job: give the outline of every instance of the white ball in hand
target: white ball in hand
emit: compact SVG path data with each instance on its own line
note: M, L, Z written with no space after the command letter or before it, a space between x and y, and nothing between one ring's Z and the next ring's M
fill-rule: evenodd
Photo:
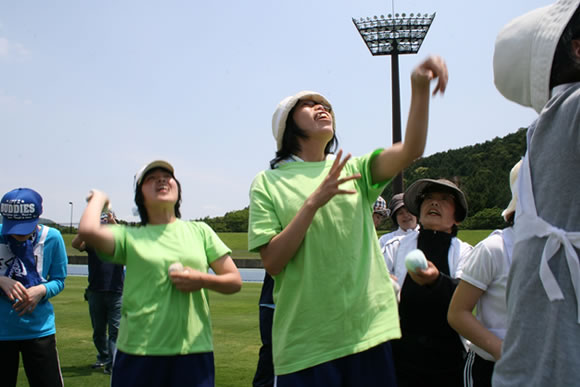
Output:
M173 263L169 266L168 271L170 273L175 271L177 272L181 272L184 270L184 266L179 262L174 262L176 263Z
M417 269L425 270L428 266L427 261L423 252L419 249L415 249L408 253L405 259L405 265L408 271L413 271L411 272L416 273Z

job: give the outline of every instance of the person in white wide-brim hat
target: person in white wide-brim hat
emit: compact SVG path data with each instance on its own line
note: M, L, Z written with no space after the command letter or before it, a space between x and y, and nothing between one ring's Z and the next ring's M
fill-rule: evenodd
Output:
M495 83L499 91L507 98L524 106L533 107L540 115L530 126L527 135L527 152L523 160L518 180L518 200L516 206L515 239L512 264L507 285L507 331L503 342L501 357L494 367L493 386L565 386L578 385L580 374L580 274L578 251L580 247L580 171L576 168L580 163L580 21L579 0L560 0L548 6L530 12L513 20L502 29L497 38L493 62Z
M448 75L445 63L440 57L430 57L416 68L411 75L412 99L404 142L352 159L340 150L332 157L337 144L335 112L327 98L316 92L304 91L283 99L273 115L272 126L277 151L270 170L259 173L253 181L250 192L249 249L260 253L265 268L275 279L274 297L276 304L272 334L274 367L277 387L292 386L354 385L376 386L395 385L389 341L400 336L396 299L381 254L372 218L372 206L388 181L423 153L426 140L431 80L438 79L433 93L445 91Z

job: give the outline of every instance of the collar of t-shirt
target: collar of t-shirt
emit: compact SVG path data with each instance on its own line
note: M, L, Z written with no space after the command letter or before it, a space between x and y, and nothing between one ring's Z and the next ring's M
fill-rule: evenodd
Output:
M282 165L287 163L294 162L304 162L304 160L299 157L295 155L290 155L290 156L276 163L275 168L277 168ZM325 160L333 160L335 159L335 155L333 154L328 154L325 156Z

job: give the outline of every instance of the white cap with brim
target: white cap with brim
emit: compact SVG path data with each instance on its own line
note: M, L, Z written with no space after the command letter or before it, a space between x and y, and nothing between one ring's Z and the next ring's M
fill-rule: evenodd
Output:
M551 5L534 10L516 18L503 27L499 33L496 40L493 60L494 80L496 87L505 98L527 107L533 107L539 114L550 97L550 80L552 64L557 45L564 30L580 3L580 0L561 0Z
M510 172L510 187L512 194L512 198L510 202L506 208L501 214L505 221L507 222L510 215L514 213L516 209L517 199L517 186L516 184L522 162L521 160L513 166Z
M169 162L161 160L156 160L149 163L144 166L135 174L134 181L134 188L136 189L142 182L143 177L151 170L157 168L162 168L168 170L173 176L174 172L174 168Z
M289 113L294 107L299 100L308 99L325 104L331 107L330 103L322 94L312 91L302 91L294 95L284 98L278 105L272 117L272 132L277 144L277 150L281 150L282 146L283 138L286 127L286 123ZM332 108L330 113L332 117L333 130L335 130L335 116Z

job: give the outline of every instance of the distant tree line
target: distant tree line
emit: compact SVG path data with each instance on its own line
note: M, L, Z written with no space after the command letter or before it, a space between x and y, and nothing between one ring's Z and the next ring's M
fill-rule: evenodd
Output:
M446 178L455 182L466 195L469 208L468 217L459 228L466 229L490 229L501 228L505 226L501 213L511 199L511 193L509 185L509 173L514 164L524 155L526 148L526 130L523 128L502 138L497 137L492 140L483 143L438 153L415 161L404 173L405 188L418 179L427 178L437 179ZM229 212L223 216L211 218L207 217L197 220L205 222L217 232L247 232L248 226L249 207L240 210ZM382 194L383 198L388 201L392 195L392 186L388 184ZM384 228L390 228L390 222L385 222Z
M446 178L456 183L466 196L469 208L468 217L460 227L467 229L487 229L502 228L504 224L501 213L511 199L511 191L509 185L509 174L513 166L526 152L526 128L521 128L516 132L501 138L497 137L490 141L483 143L438 153L418 160L405 170L403 179L406 188L418 179L427 178L437 179ZM388 201L392 195L392 187L389 183L381 195Z
M249 206L243 209L226 213L224 216L211 218L207 217L196 220L205 222L217 232L247 232L248 230Z
M490 141L449 151L437 153L414 162L404 173L404 184L406 188L415 181L424 178L446 178L456 183L466 195L469 207L468 218L461 224L460 228L467 229L490 229L501 228L505 226L501 213L511 199L511 193L509 185L509 173L514 164L524 155L526 148L526 130L523 128L502 138L497 137ZM206 217L195 220L205 222L217 232L248 232L249 206L241 210L232 211L218 217ZM48 225L54 226L64 233L71 233L71 227L64 225L58 225L47 219L41 219ZM392 195L392 185L388 184L381 195L388 202ZM137 225L137 223L120 220L121 224ZM387 229L392 226L388 220L381 228ZM77 229L73 227L72 232L76 233Z

